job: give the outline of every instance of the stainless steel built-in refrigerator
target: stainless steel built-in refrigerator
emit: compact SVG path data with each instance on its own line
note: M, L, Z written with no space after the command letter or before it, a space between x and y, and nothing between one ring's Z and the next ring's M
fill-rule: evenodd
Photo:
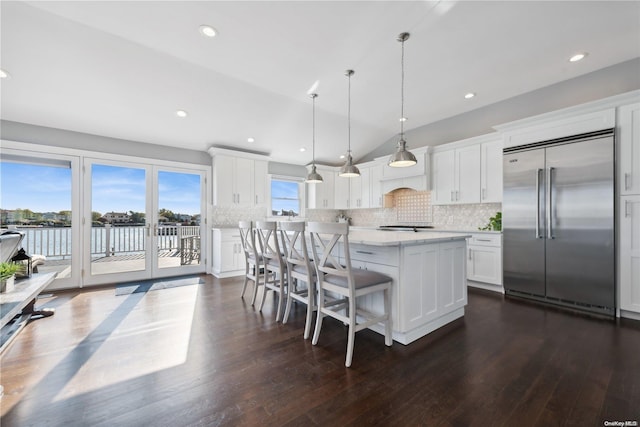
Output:
M503 242L503 278L505 291L508 295L530 298L611 316L615 315L614 157L614 135L612 129L577 136L504 149Z

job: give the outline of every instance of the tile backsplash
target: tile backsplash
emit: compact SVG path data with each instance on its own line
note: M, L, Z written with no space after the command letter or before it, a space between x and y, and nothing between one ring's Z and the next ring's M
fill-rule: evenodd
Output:
M416 225L425 224L432 224L435 228L455 230L475 230L486 225L491 217L502 208L500 203L449 205L430 205L430 191L418 191L404 189L393 192L392 207L350 210L320 209L307 209L305 218L307 221L336 222L338 215L343 214L351 219L350 223L354 226L373 226L409 223ZM239 220L261 220L265 218L266 206L239 208L233 207L212 207L212 221L213 227L222 227L237 226Z

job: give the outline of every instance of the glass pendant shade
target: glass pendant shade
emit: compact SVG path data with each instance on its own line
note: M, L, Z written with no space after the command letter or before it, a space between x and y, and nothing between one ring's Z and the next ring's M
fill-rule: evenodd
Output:
M347 158L347 162L341 168L339 174L340 177L344 177L349 178L356 177L360 176L360 172L358 168L353 164L353 162L351 154L348 154Z
M308 183L322 183L323 179L321 175L316 171L316 165L314 164L313 163L311 171L308 175L306 179L307 184Z
M392 167L406 167L415 165L417 162L415 155L406 149L406 141L403 139L399 139L398 146L394 154L393 153L388 162L388 165Z

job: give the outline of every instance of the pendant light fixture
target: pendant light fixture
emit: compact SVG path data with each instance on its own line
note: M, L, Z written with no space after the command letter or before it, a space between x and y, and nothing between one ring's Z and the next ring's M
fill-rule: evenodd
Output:
M306 183L322 183L323 179L321 175L317 173L316 169L315 160L315 101L318 95L315 93L311 93L310 96L313 102L313 108L312 131L312 168L306 179Z
M401 43L402 48L401 61L401 106L400 129L400 138L397 147L396 152L389 158L388 165L392 167L406 167L415 165L417 162L416 158L411 152L406 149L406 142L404 139L404 123L406 119L404 115L404 42L409 39L410 33L404 32L397 37L397 41Z
M351 98L351 77L355 72L352 70L346 70L345 74L348 78L349 83L348 88L348 143L347 160L340 170L339 175L341 177L345 177L349 178L356 177L360 176L360 171L353 163L351 152L350 141L350 120Z

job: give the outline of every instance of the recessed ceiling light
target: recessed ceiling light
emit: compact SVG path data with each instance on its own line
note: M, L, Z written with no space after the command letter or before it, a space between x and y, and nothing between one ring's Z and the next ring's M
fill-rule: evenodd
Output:
M306 150L306 148L304 147L302 147L298 150L301 152L305 152Z
M343 155L340 155L340 159L344 159L345 157L344 153Z
M471 92L467 93L464 96L465 99L470 99L474 97L475 97L475 93Z
M188 113L186 111L182 110L177 110L176 113L177 116L181 118L184 118L188 116Z
M0 78L4 78L2 79L9 78L10 76L10 74L6 71L2 69L0 69Z
M253 137L249 137L248 139L247 137L247 142L251 143L255 142L255 139Z
M208 25L201 25L199 28L200 33L205 36L208 37L214 37L218 34L217 33L216 29Z
M588 54L589 53L584 52L582 53L578 53L570 57L569 61L572 62L576 62L581 60L585 58Z

